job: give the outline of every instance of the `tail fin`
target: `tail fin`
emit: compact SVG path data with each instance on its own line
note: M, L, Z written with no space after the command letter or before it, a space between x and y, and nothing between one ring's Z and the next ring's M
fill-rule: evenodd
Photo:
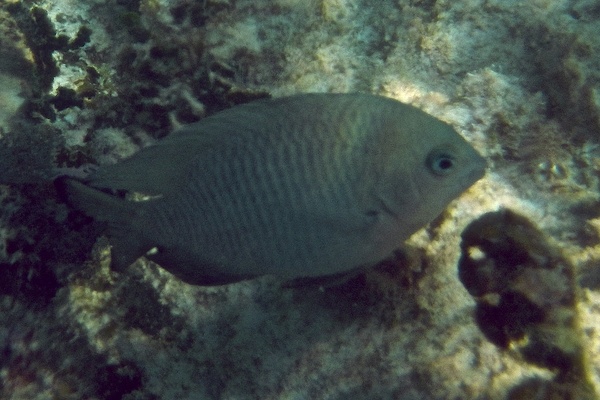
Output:
M60 177L54 181L60 195L66 203L99 221L108 222L108 233L112 247L112 259L111 266L114 270L122 271L147 252L150 246L143 244L139 233L132 229L132 223L135 219L139 211L138 204L124 200L88 186L76 180L64 177Z

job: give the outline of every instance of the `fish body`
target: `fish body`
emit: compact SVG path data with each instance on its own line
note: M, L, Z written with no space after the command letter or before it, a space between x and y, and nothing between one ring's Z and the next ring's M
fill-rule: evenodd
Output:
M305 94L276 99L262 100L234 107L182 128L162 140L115 165L101 166L83 182L66 178L63 185L70 203L98 220L107 221L112 248L112 264L121 270L155 247L155 252L146 256L188 283L201 285L224 284L271 273L287 280L337 275L374 264L386 257L414 232L440 214L447 204L484 175L484 159L448 125L411 106L384 97L365 94ZM153 195L150 200L138 202L129 201L107 194L99 189L127 190Z

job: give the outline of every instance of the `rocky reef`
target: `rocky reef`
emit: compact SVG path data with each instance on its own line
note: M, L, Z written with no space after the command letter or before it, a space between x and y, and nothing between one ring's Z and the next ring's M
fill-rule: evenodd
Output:
M0 4L0 356L0 397L4 399L386 399L596 399L600 394L600 39L600 6L593 0L537 0L526 2L499 0L268 0L82 0L7 0ZM283 288L272 276L210 289L186 285L143 258L122 274L110 270L110 248L100 226L60 202L51 181L55 169L114 163L170 133L173 129L232 106L260 98L303 92L370 92L413 104L456 128L490 163L488 174L385 262L339 286Z

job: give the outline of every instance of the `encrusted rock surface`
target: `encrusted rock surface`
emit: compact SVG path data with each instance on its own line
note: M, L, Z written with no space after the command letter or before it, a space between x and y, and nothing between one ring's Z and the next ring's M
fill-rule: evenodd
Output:
M466 399L596 398L600 392L600 41L600 9L596 1L538 0L526 2L499 0L422 1L408 0L210 0L24 1L6 0L0 4L0 393L2 399ZM110 250L99 226L60 203L50 181L53 168L112 163L163 137L176 128L233 105L259 98L305 92L373 92L408 102L455 126L490 162L489 174L426 228L415 234L403 249L377 268L336 288L283 288L270 276L224 287L206 288L188 286L143 259L120 275L109 270ZM497 286L493 277L507 265L512 269Z

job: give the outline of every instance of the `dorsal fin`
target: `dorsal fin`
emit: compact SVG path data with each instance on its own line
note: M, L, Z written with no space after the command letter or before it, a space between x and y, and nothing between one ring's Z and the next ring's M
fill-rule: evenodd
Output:
M193 162L202 152L210 147L210 142L214 142L215 135L207 132L196 124L192 124L174 133L152 145L141 150L129 158L113 165L102 166L87 179L87 183L92 187L120 190L136 191L151 195L158 195L171 192L180 184L185 181L190 166Z

